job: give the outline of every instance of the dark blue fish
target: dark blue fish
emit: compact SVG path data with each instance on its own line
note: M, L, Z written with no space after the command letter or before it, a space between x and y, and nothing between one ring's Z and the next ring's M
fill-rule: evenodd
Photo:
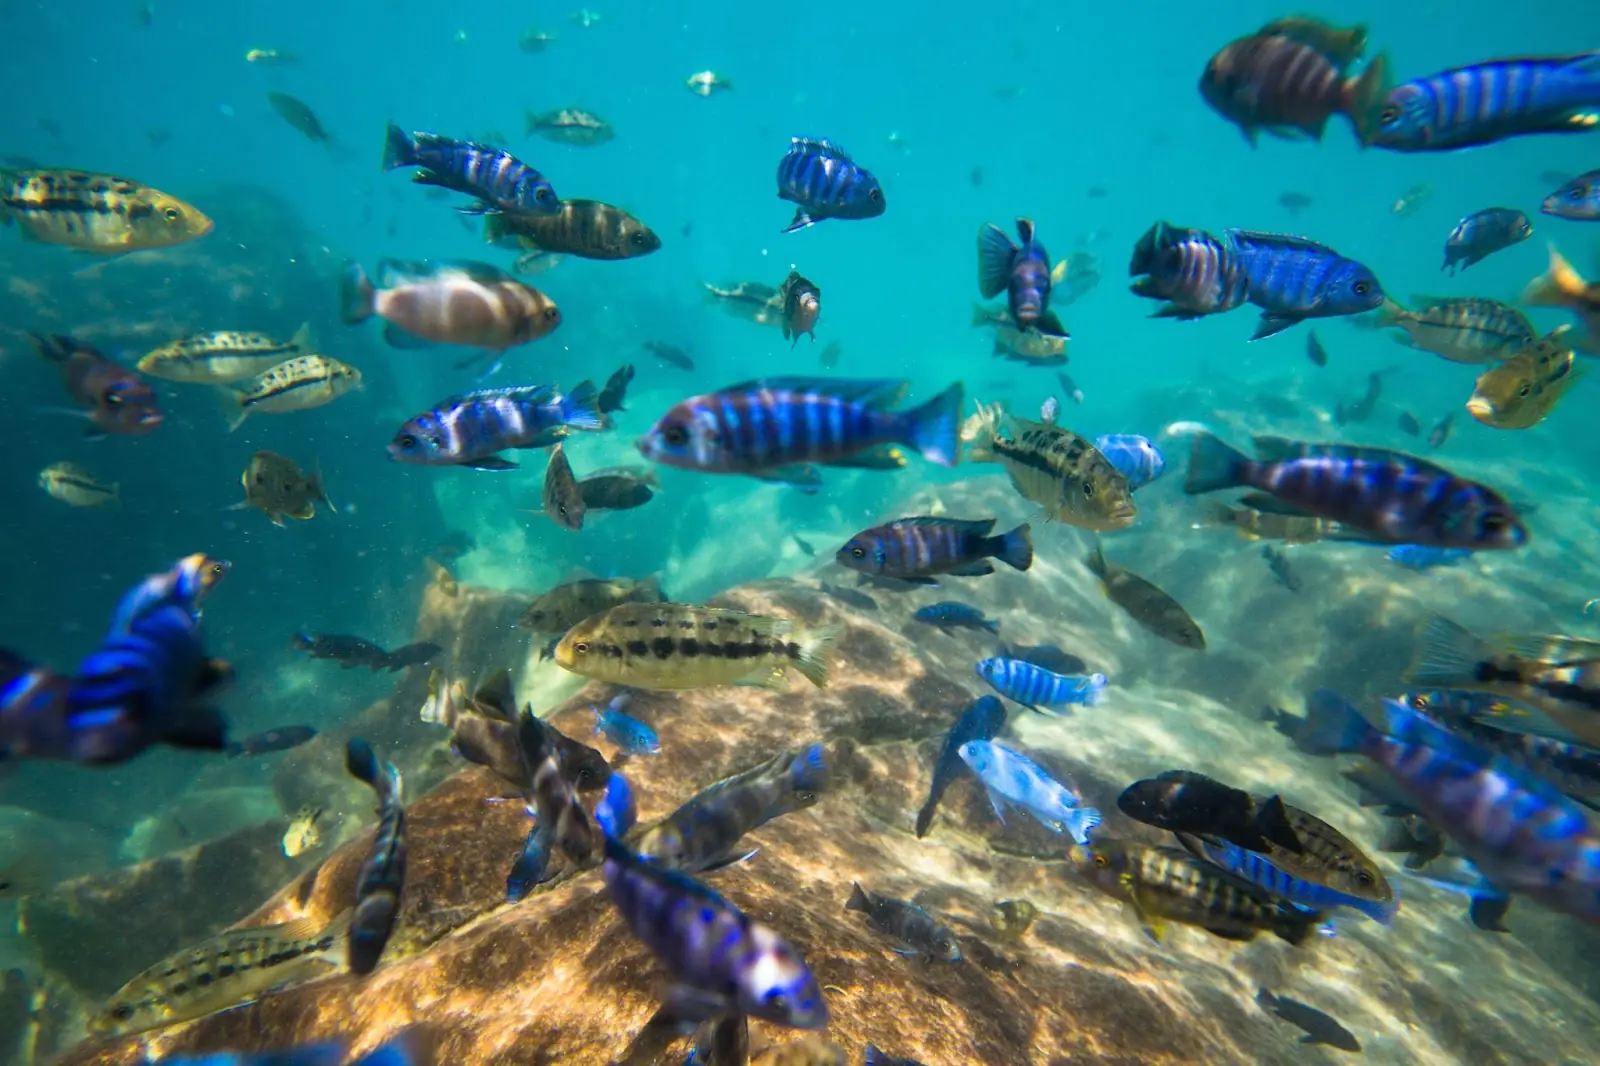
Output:
M777 173L778 197L798 204L793 223L782 232L791 233L830 218L857 220L883 215L886 207L883 191L876 177L853 161L842 149L827 140L793 137L790 148L779 164Z
M601 388L597 398L597 407L602 415L609 415L618 411L624 411L627 390L635 376L636 371L632 364L625 364L612 373Z
M1541 206L1542 213L1556 217L1577 221L1600 221L1600 168L1574 178L1546 197Z
M1051 266L1047 251L1037 239L1033 221L1019 218L1015 221L1021 244L1014 243L997 225L986 224L978 234L979 290L986 300L1003 292L1007 293L1008 308L1017 329L1027 330L1036 326L1043 332L1064 336L1065 331L1049 310L1052 283Z
M612 699L605 708L591 708L596 717L594 733L601 734L624 751L633 754L658 754L661 750L661 744L655 731L645 723L626 713L625 709L631 699L631 693L623 692Z
M1005 728L1006 712L1003 704L997 696L983 696L968 706L945 735L934 768L929 793L917 816L915 830L917 838L923 838L930 827L939 802L950 783L969 771L960 754L961 746L972 740L992 740Z
M404 423L388 446L389 456L396 461L425 465L457 465L482 470L511 470L519 465L495 454L503 450L551 447L560 441L569 430L600 430L605 424L593 383L585 380L564 396L557 394L554 386L540 385L478 390L445 399L430 410Z
M1403 83L1390 90L1377 109L1366 136L1367 144L1402 152L1448 151L1487 144L1515 136L1540 133L1583 133L1600 128L1600 51L1571 55L1498 59L1455 68Z
M929 605L919 609L913 615L913 619L944 629L961 628L983 629L996 634L999 629L999 621L987 618L982 610L963 603L946 601Z
M924 1066L921 1062L908 1058L889 1055L874 1044L868 1043L865 1048L863 1062L865 1066Z
M1249 279L1233 247L1227 241L1200 230L1177 227L1159 221L1139 239L1133 254L1128 274L1137 279L1130 288L1135 295L1168 302L1152 316L1190 320L1235 309L1249 302Z
M476 198L481 203L460 210L470 215L504 211L535 215L555 215L561 211L561 200L545 176L502 149L425 132L409 133L391 122L388 126L382 161L384 171L406 166L422 167L413 177L414 183L443 187Z
M240 741L227 744L224 750L229 757L254 756L290 750L308 742L319 734L314 727L300 725L281 727L254 734Z
M515 904L526 898L536 886L550 879L548 875L550 856L548 833L543 831L542 823L537 822L529 830L522 850L507 876L507 889L506 900L508 904Z
M355 912L350 925L348 944L348 965L352 972L363 976L375 970L395 925L405 878L407 855L400 773L393 764L379 760L370 745L360 738L351 738L347 744L346 768L354 776L372 787L378 798L378 821L371 847L357 877Z
M860 532L836 552L835 561L847 569L922 584L936 584L933 575L980 576L994 573L993 557L1022 572L1032 565L1033 550L1027 523L999 536L991 535L995 519L965 521L938 517L913 517L901 519Z
M1264 310L1252 341L1276 334L1306 319L1357 314L1378 308L1384 301L1384 290L1373 272L1361 263L1345 258L1329 247L1302 237L1234 229L1225 231L1225 237L1235 250L1240 264L1249 281L1249 301Z
M1322 1045L1353 1053L1361 1052L1361 1045L1355 1036L1329 1015L1322 1011L1293 999L1276 995L1264 988L1260 988L1255 1001L1265 1009L1303 1030L1305 1034L1298 1042L1302 1045Z
M1447 269L1454 275L1458 269L1464 270L1494 253L1513 246L1531 237L1533 230L1527 216L1520 210L1505 208L1488 208L1464 217L1451 232L1446 241L1442 270Z
M932 959L948 962L961 961L959 941L953 932L941 924L923 908L902 900L867 892L856 881L844 909L865 914L870 928L902 945L899 953L912 955L923 954Z
M1488 487L1458 477L1438 466L1400 454L1362 448L1354 454L1311 454L1274 460L1252 460L1209 433L1196 435L1184 492L1194 494L1241 487L1260 489L1295 512L1331 520L1358 530L1374 542L1477 550L1512 549L1526 544L1529 534L1510 503Z
M645 457L665 465L711 473L765 474L807 463L834 464L885 444L901 443L941 466L955 466L963 388L957 383L919 407L900 412L888 409L904 395L904 381L780 377L741 382L719 391L690 398L672 407L636 445Z
M1408 694L1407 704L1476 744L1506 758L1560 789L1564 793L1593 807L1600 798L1600 750L1531 732L1526 717L1496 694L1433 690Z

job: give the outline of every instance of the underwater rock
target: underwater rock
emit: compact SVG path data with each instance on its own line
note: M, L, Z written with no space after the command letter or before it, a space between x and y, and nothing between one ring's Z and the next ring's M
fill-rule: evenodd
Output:
M51 817L20 807L0 806L0 900L10 900L46 892L59 882L105 868L110 859L109 844L104 835L92 827Z
M176 797L158 811L137 821L119 849L124 863L138 863L208 842L238 830L280 817L282 812L271 791L264 788L229 787L188 791Z

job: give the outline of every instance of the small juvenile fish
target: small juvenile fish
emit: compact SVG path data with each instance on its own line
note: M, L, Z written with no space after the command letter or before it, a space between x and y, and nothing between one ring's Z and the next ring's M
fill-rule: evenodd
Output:
M39 473L38 484L49 496L70 506L82 508L93 508L120 501L120 486L115 483L108 485L104 484L85 468L77 464L63 461L46 467Z
M980 409L962 429L962 439L969 441L968 458L975 462L998 462L1006 469L1016 490L1025 498L1041 505L1049 516L1070 525L1105 533L1131 526L1137 512L1127 480L1089 440L1060 426L1049 426L1006 413L999 404Z
M650 227L625 210L603 202L570 198L561 202L559 211L551 215L516 215L504 213L488 216L485 222L485 240L490 243L524 250L532 255L544 257L571 255L588 259L611 261L642 257L662 248L661 239Z
M1298 215L1300 211L1312 205L1314 200L1304 194L1291 190L1280 194L1277 202L1293 215Z
M981 660L976 667L977 674L999 693L1032 710L1054 709L1076 705L1093 706L1098 702L1108 681L1105 675L1098 673L1080 676L1058 674L1029 662L1001 657Z
M1269 337L1307 319L1358 314L1382 306L1385 294L1375 274L1362 263L1343 257L1332 248L1306 238L1230 228L1225 233L1248 280L1248 300L1263 310L1253 341Z
M797 344L799 335L809 335L814 343L814 329L820 310L820 289L794 269L777 292L782 301L783 313L782 329L785 340L793 338L793 344Z
M1290 998L1275 995L1263 987L1258 991L1256 1002L1264 1009L1303 1030L1305 1034L1298 1042L1302 1045L1322 1045L1353 1053L1361 1052L1361 1045L1355 1036L1325 1012Z
M1529 284L1520 297L1524 303L1539 306L1561 307L1571 311L1582 325L1587 334L1583 341L1585 348L1592 353L1600 353L1600 282L1588 282L1552 246L1549 251L1550 265L1547 272ZM1600 53L1595 54L1600 63Z
M870 928L893 939L902 946L900 952L906 954L924 954L933 959L949 962L961 961L959 941L953 932L939 923L923 908L899 899L869 893L856 882L844 909L865 914Z
M1391 214L1397 217L1409 217L1420 211L1423 206L1434 198L1437 189L1430 183L1424 182L1408 188L1390 207Z
M959 602L946 601L929 605L919 609L912 616L915 620L947 630L960 628L979 629L998 634L999 621L987 617L981 609Z
M661 750L661 744L655 731L644 722L626 713L625 709L631 700L631 693L623 692L612 699L605 708L591 707L596 719L594 733L603 735L617 747L632 754L658 754Z
M969 705L947 731L935 763L928 795L917 815L915 829L917 839L923 838L931 826L939 802L948 786L968 769L960 754L960 748L970 740L992 740L1004 728L1006 717L1005 705L995 696L983 696Z
M564 452L564 445L558 442L550 453L544 476L542 498L544 513L558 525L570 531L578 531L582 529L586 509L583 494Z
M1421 432L1421 422L1409 411L1401 411L1397 418L1397 426L1404 433L1410 436L1418 436Z
M689 91L706 98L718 91L731 91L735 86L731 79L721 77L710 70L693 73L687 78L685 83Z
M1137 434L1108 434L1095 438L1094 443L1097 450L1127 479L1130 491L1135 491L1151 483L1162 475L1166 468L1165 458L1157 446L1147 437Z
M265 371L294 355L312 352L309 323L304 323L286 343L264 333L229 331L215 331L190 335L153 349L138 360L137 368L141 373L163 380L201 384L227 384Z
M1058 382L1061 386L1065 395L1079 405L1084 403L1084 393L1076 385L1072 378L1066 372L1058 371L1056 375Z
M1016 223L1020 244L1013 243L1000 227L986 223L978 235L979 292L987 300L1005 291L1011 322L1024 333L1037 327L1040 331L1059 335L1063 333L1059 323L1049 312L1052 283L1052 272L1047 251L1037 239L1033 220L1018 218Z
M284 519L309 520L315 516L317 502L323 503L332 511L337 511L327 495L318 471L307 475L293 459L268 451L257 451L241 475L241 484L246 498L234 508L252 507L259 510L281 529L285 524Z
M323 812L321 807L306 805L299 810L291 821L285 832L281 842L282 849L286 857L294 858L320 845L322 838L316 823Z
M1440 566L1449 566L1471 556L1472 551L1464 549L1444 549L1418 545L1405 544L1396 546L1390 549L1386 556L1390 561L1408 569L1425 570Z
M560 211L561 201L550 182L542 174L502 149L424 132L409 133L392 122L388 124L381 165L385 172L410 165L421 168L412 175L415 184L441 187L473 197L480 202L464 213L477 214L505 211L549 216Z
M877 178L836 145L824 139L794 137L777 170L778 197L798 204L793 221L783 232L792 233L830 218L857 220L881 216L886 208L884 195Z
M1458 269L1464 270L1494 253L1513 246L1531 237L1533 229L1526 215L1520 210L1505 208L1491 208L1476 212L1463 218L1451 232L1445 244L1443 270L1448 269L1453 277Z
M1044 769L1011 748L990 740L969 740L958 749L961 758L983 784L997 815L1003 823L1005 807L1009 804L1020 806L1045 828L1056 833L1068 833L1078 845L1086 844L1090 831L1101 824L1101 814L1097 809L1079 807L1079 799L1070 789L1053 779Z
M525 112L526 136L537 135L553 142L582 147L596 146L612 140L616 134L611 125L596 115L573 107L540 113Z
M1160 220L1137 241L1128 274L1137 279L1130 288L1135 295L1168 302L1152 316L1189 320L1242 307L1249 300L1249 278L1232 243L1197 229L1177 227Z
M1314 330L1310 330L1307 336L1307 357L1315 366L1324 367L1328 365L1328 353L1318 338Z
M1580 133L1593 130L1600 118L1600 51L1575 54L1495 59L1446 70L1394 86L1373 107L1373 117L1364 133L1365 144L1400 152L1442 152L1488 144L1511 137L1539 133Z
M1430 431L1428 437L1428 444L1431 449L1437 449L1448 441L1453 427L1455 412L1451 411L1444 416Z
M1534 344L1480 375L1466 407L1475 420L1492 428L1513 430L1529 428L1543 421L1577 378L1574 349L1566 339L1571 327L1563 325Z
M179 245L206 235L214 228L212 220L195 207L175 197L126 178L81 171L28 167L17 170L0 170L0 226L14 221L28 239L108 255Z
M1412 299L1422 305L1416 312L1389 301L1381 307L1375 319L1377 326L1400 328L1407 336L1399 342L1410 347L1431 352L1453 362L1476 364L1498 361L1534 342L1538 335L1532 324L1520 310L1487 298L1461 298L1419 296Z
M995 572L990 559L998 559L1020 572L1028 570L1034 560L1029 526L1025 524L1001 536L991 535L995 519L964 521L939 517L915 517L901 519L860 532L836 552L835 562L848 569L920 584L937 584L933 575L982 576Z
M246 62L271 66L282 66L295 65L300 62L299 57L295 54L275 49L252 48L245 53Z
M355 911L349 927L347 964L352 972L363 976L374 971L391 935L398 913L406 872L407 850L399 770L392 764L378 759L371 747L361 738L350 738L346 752L346 768L353 776L372 787L378 798L378 822L369 852L357 876Z
M293 725L271 729L251 735L239 741L227 743L223 752L230 758L257 756L289 750L304 744L315 738L319 733L314 727L303 725Z
M495 471L516 469L518 464L495 454L503 450L546 448L559 442L569 430L598 430L604 427L593 382L583 381L565 395L558 394L554 386L538 385L479 390L445 398L430 410L404 423L388 446L388 453L395 461L433 466L464 466L472 469Z
M1100 581L1107 597L1137 623L1149 632L1181 647L1203 651L1206 645L1203 631L1178 601L1154 584L1125 568L1107 563L1097 540L1093 552L1086 558L1085 565Z
M1001 901L995 905L995 913L992 918L992 924L1003 940L1014 943L1020 941L1026 933L1039 913L1038 908L1027 900L1016 899Z
M671 344L655 341L649 341L644 343L643 347L658 359L681 370L691 371L695 369L695 364L691 356L681 348Z
M345 323L355 325L375 316L385 319L384 338L393 347L414 348L432 343L473 347L496 353L543 338L562 325L562 314L553 299L489 264L463 260L407 261L388 259L380 261L376 286L357 263L348 264L340 282L340 314Z
M98 351L67 336L58 334L48 336L30 335L37 352L59 369L68 394L90 424L84 435L93 440L107 435L142 436L156 430L164 420L154 389L136 373L105 357Z
M1574 221L1600 221L1600 169L1596 169L1565 182L1542 202L1541 213Z
M235 431L253 413L288 413L313 409L327 404L361 386L362 376L359 370L327 356L311 354L294 357L234 386L223 386L223 404L228 411L229 431Z
M840 360L843 348L842 343L837 340L831 340L825 346L819 357L819 362L822 367L830 370L836 368Z

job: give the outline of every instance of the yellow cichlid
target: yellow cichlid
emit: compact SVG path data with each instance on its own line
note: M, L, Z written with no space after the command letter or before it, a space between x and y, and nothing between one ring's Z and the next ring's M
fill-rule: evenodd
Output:
M114 254L172 246L202 237L212 230L214 222L194 206L168 194L122 177L72 170L34 169L0 172L0 222L15 222L26 235L40 241L97 253Z
M299 810L288 827L282 839L282 849L287 857L294 858L320 845L322 838L317 822L323 812L321 807L306 805Z
M1478 377L1472 398L1466 404L1467 410L1478 422L1495 429L1525 429L1536 425L1546 417L1579 375L1575 366L1575 354L1568 337L1572 328L1563 326Z
M50 497L74 507L87 508L103 506L113 502L120 502L118 484L105 485L84 468L72 462L60 462L45 468L39 474L39 485Z
M1006 413L1001 404L981 407L963 427L961 437L970 444L969 457L974 462L1000 462L1010 475L1013 485L1023 497L1042 506L1048 516L1064 523L1097 532L1117 531L1132 525L1137 512L1127 480L1087 439L1060 426L1035 422Z
M359 371L330 357L312 354L294 357L234 387L225 387L224 402L229 411L230 431L237 429L249 415L256 412L281 413L306 410L325 405L361 385L361 375Z
M227 384L265 371L293 356L311 350L310 324L305 322L287 342L257 332L217 331L194 334L155 348L140 359L136 367L142 374L168 381L201 384Z
M1588 352L1600 355L1600 282L1588 282L1552 245L1549 250L1550 264L1547 272L1529 284L1522 295L1522 302L1532 305L1565 308L1577 316L1588 335L1578 342Z

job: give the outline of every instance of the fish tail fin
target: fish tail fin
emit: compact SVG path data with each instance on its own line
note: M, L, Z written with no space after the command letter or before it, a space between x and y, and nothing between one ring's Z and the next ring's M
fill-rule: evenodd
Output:
M604 795L595 808L594 815L595 821L607 840L620 840L633 826L637 817L637 808L632 785L622 773L613 772L608 779Z
M1244 454L1210 433L1196 434L1191 453L1191 459L1184 486L1184 492L1191 495L1237 487L1246 483L1244 477L1250 461Z
M821 743L813 743L792 760L788 769L791 789L798 792L817 792L826 790L828 783L828 772L825 749Z
M1301 749L1311 754L1330 755L1358 751L1365 741L1376 734L1377 730L1344 698L1331 690L1318 689L1308 697L1306 719L1295 739Z
M931 796L920 809L915 820L915 835L919 840L924 838L931 825L936 812L937 804Z
M241 402L243 394L228 386L218 386L217 396L222 412L228 423L229 433L236 431L249 416L250 409Z
M586 380L577 385L560 402L562 423L573 428L598 430L604 428L604 415L599 411L597 389L593 382Z
M320 469L320 461L314 460L312 471L309 478L309 488L314 497L326 505L331 513L338 514L339 510L328 494L326 490L322 473Z
M346 759L346 768L350 774L375 789L380 789L381 768L377 755L368 742L358 737L353 737L347 742Z
M1407 309L1392 299L1385 298L1381 306L1373 313L1371 321L1375 328L1398 326L1404 321L1408 313Z
M987 300L1008 289L1014 259L1018 250L1010 238L997 226L987 222L979 233L978 238L979 292ZM1018 220L1020 230L1025 220Z
M359 263L351 262L345 268L340 280L340 312L342 320L347 324L357 324L371 317L374 312L375 289Z
M1030 526L1025 523L1003 535L993 539L995 550L994 557L1020 571L1026 571L1031 567L1034 557Z
M1448 688L1471 681L1477 673L1478 664L1494 655L1489 644L1463 627L1441 616L1434 616L1426 622L1419 633L1419 645L1414 660L1404 675L1405 682L1431 687Z
M959 441L958 436L963 398L963 386L958 382L926 403L903 414L904 443L920 452L928 460L945 467L955 467L959 458Z
M1346 81L1343 90L1343 108L1350 119L1363 148L1369 144L1372 130L1372 119L1389 88L1388 73L1388 61L1385 53L1379 52L1366 66L1360 74Z
M851 894L845 906L845 911L855 911L870 914L871 910L870 900L858 882L853 882Z
M404 166L418 164L415 141L407 132L391 121L387 127L381 165L384 172Z
M843 632L843 626L835 624L795 637L800 649L793 661L795 668L819 689L827 687L830 664L829 660L833 652L835 644Z
M1549 248L1549 268L1546 273L1530 282L1521 295L1521 302L1536 306L1571 306L1585 291L1588 283L1556 249L1552 243Z
M1095 808L1077 808L1064 820L1065 826L1077 845L1082 846L1088 843L1090 831L1102 824L1101 811Z
M309 352L314 350L315 342L310 321L304 321L290 338L288 346L295 348L302 352Z

